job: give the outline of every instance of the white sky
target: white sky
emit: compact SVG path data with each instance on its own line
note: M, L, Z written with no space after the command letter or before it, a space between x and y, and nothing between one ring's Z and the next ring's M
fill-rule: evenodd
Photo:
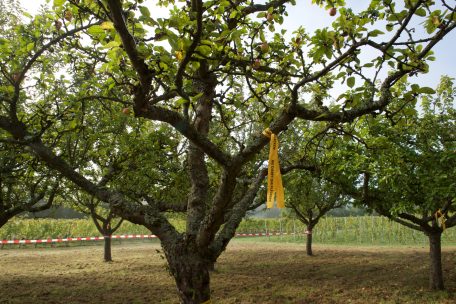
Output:
M430 72L426 74L421 74L417 77L410 78L409 81L418 83L423 86L435 87L438 83L441 75L447 75L456 79L456 58L454 54L456 51L456 31L453 31L441 42L434 48L436 61L430 63ZM297 5L288 8L289 16L285 18L284 26L290 33L295 29L302 25L306 28L307 32L312 32L316 29L328 26L335 20L322 8L311 4L311 0L297 0ZM30 13L33 14L37 11L41 4L45 4L46 0L19 0L24 8ZM353 8L355 12L366 7L370 1L350 0L346 0L347 6ZM163 15L163 9L159 8L153 6L154 0L146 0L145 5L149 6L152 16ZM50 1L52 6L52 0Z

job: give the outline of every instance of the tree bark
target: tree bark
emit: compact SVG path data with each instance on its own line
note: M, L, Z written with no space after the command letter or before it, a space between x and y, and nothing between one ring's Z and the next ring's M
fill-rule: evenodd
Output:
M429 276L430 289L435 290L443 290L444 288L443 274L442 270L441 253L441 232L440 231L436 232L428 233L430 245L430 278Z
M312 231L313 227L310 225L308 225L307 228L306 235L307 233L306 248L306 252L308 256L312 256L313 255L312 248Z
M189 248L184 248L178 245L178 247L182 248L169 251L165 249L165 253L168 261L171 273L175 280L179 295L182 304L198 304L206 302L211 299L210 286L210 269L214 263Z
M112 234L105 234L104 237L104 261L106 262L110 262L112 261L111 246Z
M210 272L214 272L215 270L215 262L210 264L209 263L208 269Z
M9 218L5 216L0 216L0 228L4 226L8 221L10 218Z

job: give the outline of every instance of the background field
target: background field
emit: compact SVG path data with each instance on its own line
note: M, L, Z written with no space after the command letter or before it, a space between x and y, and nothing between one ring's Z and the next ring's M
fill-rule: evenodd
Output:
M374 245L410 245L427 246L428 241L426 236L421 232L410 229L382 217L368 216L361 217L331 217L323 218L313 231L314 243L331 244ZM100 235L90 219L82 220L29 219L15 218L0 229L0 239L35 239L65 237L96 236ZM243 221L237 231L241 233L251 233L282 232L284 236L261 238L265 241L293 242L300 243L304 241L306 228L301 222L291 219L248 219ZM124 222L116 234L151 234L144 226L135 225L129 222ZM443 234L443 245L456 245L456 229L448 229ZM184 220L174 219L173 224L180 230L184 230L185 224Z
M358 247L319 245L315 246L315 257L306 257L304 245L294 244L248 241L234 240L218 261L212 281L214 303L263 303L267 304L302 303L360 303L455 303L456 279L456 249L452 247L444 249L443 259L444 273L448 290L444 292L431 292L427 290L428 258L427 250L414 247L397 247L393 249L384 247ZM33 248L0 250L0 268L3 273L0 277L1 303L174 303L178 303L174 283L167 271L158 242L150 242L113 246L113 263L102 262L102 246L59 248Z

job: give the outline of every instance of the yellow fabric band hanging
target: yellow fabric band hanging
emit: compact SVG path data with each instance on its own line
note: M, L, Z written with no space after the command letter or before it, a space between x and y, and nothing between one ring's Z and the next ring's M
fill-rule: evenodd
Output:
M284 191L282 183L282 179L280 169L278 153L279 144L278 137L268 128L263 131L263 135L270 138L270 145L268 165L268 178L267 201L267 208L272 208L274 203L274 197L276 200L278 208L284 208Z
M444 213L442 213L440 209L435 212L435 217L438 224L439 220L440 217L440 225L443 231L446 229L446 219Z

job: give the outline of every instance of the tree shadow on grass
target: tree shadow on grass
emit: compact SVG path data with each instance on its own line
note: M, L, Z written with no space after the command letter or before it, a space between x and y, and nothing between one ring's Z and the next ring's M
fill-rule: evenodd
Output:
M448 291L436 293L428 291L428 254L425 250L409 249L388 250L382 249L372 249L322 248L316 245L314 257L307 257L304 246L286 246L279 244L264 244L252 247L248 244L234 245L229 248L216 265L217 270L212 276L213 296L215 303L384 303L455 303L456 277L455 272L456 250L444 250L443 256L444 274ZM2 273L0 277L1 303L179 303L174 282L167 271L163 260L154 248L124 248L114 254L114 263L103 263L101 257L101 250L54 251L49 255L31 250L27 254L10 252L0 260Z
M249 294L245 293L245 303L381 303L456 303L456 298L454 294L456 287L456 274L454 273L456 257L456 251L443 251L444 269L447 291L441 292L432 292L428 290L428 253L424 250L409 249L405 250L357 250L317 249L315 257L307 257L302 246L302 252L284 249L270 252L246 251L242 253L242 259L227 255L218 265L221 275L215 277L213 281L222 280L226 290L223 297L242 289L248 291L259 291Z

